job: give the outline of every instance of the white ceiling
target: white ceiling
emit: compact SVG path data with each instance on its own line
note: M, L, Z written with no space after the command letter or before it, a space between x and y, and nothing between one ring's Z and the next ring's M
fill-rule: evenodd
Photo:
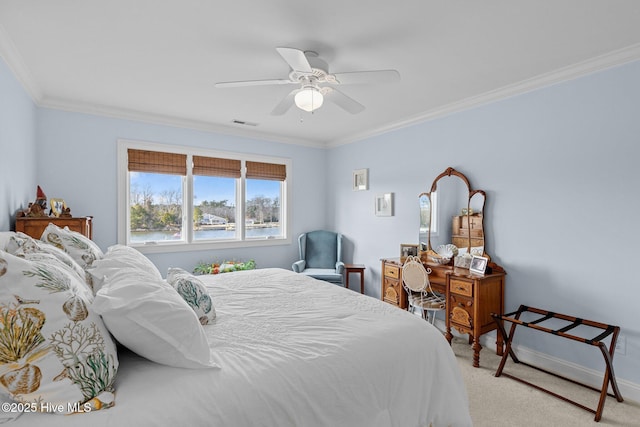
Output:
M640 58L640 0L326 0L315 2L296 0L236 0L227 2L198 0L0 0L0 54L39 106L144 120L314 146L336 146L389 130ZM402 81L393 84L340 86L342 91L366 106L366 110L354 116L329 103L310 115L292 107L284 116L270 116L271 109L294 87L286 85L222 89L213 87L218 81L286 78L290 69L274 48L281 46L315 51L329 63L330 72L397 69ZM257 126L235 125L233 120L251 122Z

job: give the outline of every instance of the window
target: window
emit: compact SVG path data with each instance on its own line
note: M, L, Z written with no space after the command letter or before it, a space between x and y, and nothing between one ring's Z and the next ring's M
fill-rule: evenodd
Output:
M162 145L129 141L118 141L119 192L118 227L120 243L139 247L146 251L167 251L290 243L286 209L288 205L291 161L287 159Z
M193 156L193 173L194 240L198 241L235 239L237 235L236 218L236 194L237 182L241 177L241 161L236 159L230 159L199 156Z
M280 164L246 161L246 174L245 221L247 238L277 238L283 233L280 221L282 214L280 201L282 197L281 190L282 182L286 181L286 165Z

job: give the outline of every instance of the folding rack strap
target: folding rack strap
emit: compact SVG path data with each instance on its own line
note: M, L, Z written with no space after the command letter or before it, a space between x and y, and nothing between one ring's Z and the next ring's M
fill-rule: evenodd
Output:
M571 382L600 392L600 399L596 410L589 408L569 399L509 374L505 373L506 376L524 383L595 414L595 421L599 421L601 418L609 384L612 386L613 396L621 403L623 399L616 382L612 364L617 338L620 328L618 327L536 308L521 305L518 310L510 313L502 314L491 313L493 318L497 325L498 331L502 336L506 344L506 349L495 375L498 378L503 372L507 357L511 355L513 361L553 375ZM530 328L597 347L601 350L606 366L602 386L600 390L585 384L580 383L573 380L526 363L519 361L512 348L512 342L517 325ZM589 326L604 331L595 337L590 339L567 333L569 331L581 325ZM552 329L541 326L538 324L553 318L572 322L559 329ZM526 322L520 320L521 315L525 312L538 314L542 317ZM602 340L612 335L609 350ZM506 321L512 324L508 335L503 324Z

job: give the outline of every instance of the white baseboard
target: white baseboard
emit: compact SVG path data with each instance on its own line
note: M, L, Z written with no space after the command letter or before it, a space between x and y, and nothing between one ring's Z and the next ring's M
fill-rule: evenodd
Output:
M542 353L520 345L514 346L513 347L518 359L537 367L556 373L573 380L599 389L602 387L603 377L603 372L598 371L561 359ZM621 394L624 399L636 402L640 402L640 384L638 384L616 377L616 381ZM480 337L480 342L486 351L488 349L495 352L496 348L496 339L494 334L487 334Z

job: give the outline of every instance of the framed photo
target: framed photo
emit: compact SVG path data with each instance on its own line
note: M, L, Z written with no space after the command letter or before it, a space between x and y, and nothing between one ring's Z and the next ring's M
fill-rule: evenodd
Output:
M376 195L375 200L375 212L376 216L393 216L393 193L385 193Z
M400 254L401 262L404 263L404 262L408 256L417 256L418 254L418 249L419 245L417 244L401 244L400 247Z
M469 268L470 272L479 274L483 274L485 273L488 261L488 258L480 256L474 255L473 254Z
M51 212L55 217L59 217L63 212L66 208L66 204L64 200L56 198L52 198L49 203L50 203Z
M355 191L368 190L368 169L359 169L353 171L353 190Z

